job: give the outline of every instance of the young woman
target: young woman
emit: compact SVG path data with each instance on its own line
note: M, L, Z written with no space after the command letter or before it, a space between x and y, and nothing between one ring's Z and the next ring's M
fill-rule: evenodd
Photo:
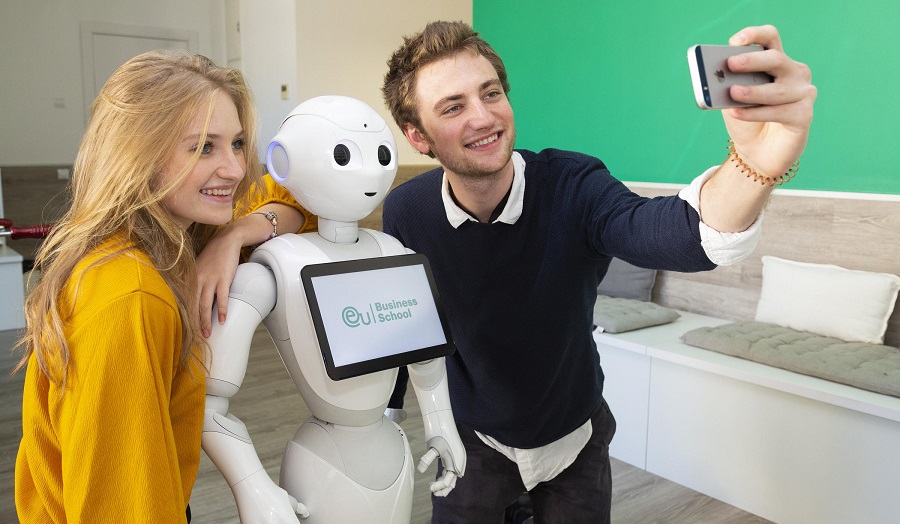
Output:
M255 158L255 113L247 86L238 71L218 67L207 58L182 51L170 50L141 54L113 73L97 98L74 165L72 206L42 245L36 264L42 279L26 301L27 332L22 342L26 352L18 368L27 367L23 403L23 435L16 463L16 507L21 522L185 522L188 502L198 469L205 394L205 340L197 313L199 303L195 256L234 215L260 239L244 234L240 242L259 243L273 232L272 216L251 214L249 209L233 209L235 201L278 206L277 200L247 197L250 186L261 182L261 167Z

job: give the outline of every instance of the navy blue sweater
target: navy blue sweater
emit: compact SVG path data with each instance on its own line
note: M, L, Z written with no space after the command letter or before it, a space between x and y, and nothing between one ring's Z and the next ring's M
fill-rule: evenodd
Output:
M516 448L534 448L555 441L584 423L601 397L603 376L591 331L596 289L613 255L640 266L680 271L700 271L714 268L700 245L697 213L678 196L650 199L635 195L611 175L600 160L577 153L549 149L538 153L520 150L526 162L523 213L515 224L465 222L455 230L448 222L441 198L442 168L418 176L393 190L384 203L383 228L407 247L429 258L458 352L446 358L451 400L456 421Z

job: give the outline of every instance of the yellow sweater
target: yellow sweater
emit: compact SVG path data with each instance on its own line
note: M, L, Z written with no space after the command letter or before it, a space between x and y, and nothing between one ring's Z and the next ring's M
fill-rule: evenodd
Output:
M294 233L303 233L317 230L317 216L304 208L296 201L288 190L274 180L271 176L267 174L263 178L263 185L265 189L262 191L252 187L248 199L249 203L247 207L251 211L265 204L274 202L284 204L299 210L305 216L305 222L302 228ZM241 211L237 209L234 218L240 218ZM289 231L281 231L278 233L286 233Z
M205 394L205 372L199 363L191 364L190 371L178 365L182 326L173 293L142 251L128 251L88 268L116 243L112 240L92 252L77 265L61 297L62 311L72 308L64 329L72 359L65 393L41 373L33 355L27 368L23 399L23 435L16 462L15 495L20 522L159 523L185 522L185 511L198 470Z

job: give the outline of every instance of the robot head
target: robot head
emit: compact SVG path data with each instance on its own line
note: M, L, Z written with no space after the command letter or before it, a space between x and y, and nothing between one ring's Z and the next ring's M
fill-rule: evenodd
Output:
M271 176L289 190L301 205L322 218L345 222L357 221L367 216L382 202L395 178L397 167L395 139L383 118L367 104L359 100L341 96L324 96L311 99L298 105L283 122L279 131L269 144L266 155L267 166Z

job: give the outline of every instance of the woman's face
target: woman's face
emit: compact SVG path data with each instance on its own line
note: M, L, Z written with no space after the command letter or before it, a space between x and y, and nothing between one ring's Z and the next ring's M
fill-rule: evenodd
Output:
M161 184L165 184L178 175L191 160L197 149L202 149L198 162L177 188L163 199L163 205L185 229L195 222L213 225L221 225L232 219L233 192L246 173L247 160L244 149L243 130L235 104L225 93L219 93L212 113L206 143L198 145L205 117L205 111L199 112L185 130L181 139L161 176Z

